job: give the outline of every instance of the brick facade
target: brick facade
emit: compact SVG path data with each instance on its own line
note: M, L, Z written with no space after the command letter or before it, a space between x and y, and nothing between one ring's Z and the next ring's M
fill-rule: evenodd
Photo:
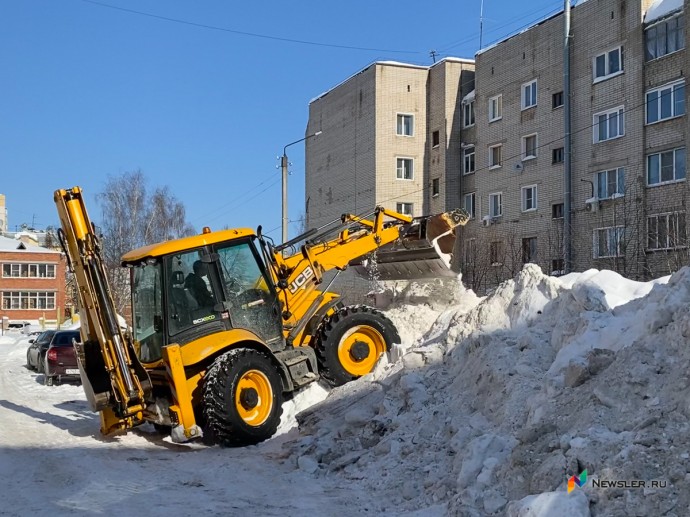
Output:
M0 301L0 317L7 317L10 322L17 321L28 321L35 322L42 318L46 320L61 320L65 319L66 303L66 260L62 253L36 247L23 249L8 250L5 245L0 252L0 300L4 299L4 294L11 292L26 292L30 293L43 292L55 293L55 308L49 309L12 308ZM46 264L55 266L55 278L28 277L9 277L3 273L5 264Z
M537 262L545 273L559 273L563 268L564 139L563 78L564 16L562 12L477 54L475 61L446 59L429 67L384 62L372 65L310 103L308 132L322 130L323 135L307 144L307 216L311 227L347 211L363 211L379 203L394 209L396 200L414 203L415 215L434 213L463 205L465 197L474 193L476 217L461 229L454 263L469 286L481 292L514 275L526 261ZM686 207L690 195L684 177L649 186L647 160L672 156L674 149L685 149L688 126L687 107L681 115L650 124L646 119L646 95L650 90L684 82L688 51L684 48L653 59L646 59L645 14L653 0L599 0L580 3L571 11L571 201L573 270L581 271L592 267L615 270L630 278L647 279L670 273L688 262ZM415 158L414 180L395 180L395 156ZM623 182L614 186L623 195L597 197L599 178L612 178L620 169ZM414 137L396 135L395 113L410 113L415 115ZM474 126L463 125L463 99L474 89ZM682 233L681 246L653 247L650 235L665 239L669 233ZM474 145L475 172L464 174L463 151ZM490 121L490 101L500 95L503 114ZM489 219L490 200L502 199L502 215ZM607 136L617 132L618 108L624 113L623 135ZM490 154L496 157L500 145L501 165L491 167ZM659 24L679 14L676 10L649 24ZM608 242L619 226L623 240ZM682 23L682 40L687 48L687 23ZM608 71L599 78L599 65ZM687 12L688 1L684 2L682 16ZM681 104L687 104L684 90Z

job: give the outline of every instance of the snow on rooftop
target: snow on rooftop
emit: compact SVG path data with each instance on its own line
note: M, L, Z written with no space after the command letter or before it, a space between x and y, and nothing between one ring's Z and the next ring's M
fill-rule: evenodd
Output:
M475 91L474 89L466 95L462 100L462 103L468 103L474 100L475 98Z
M8 238L0 235L0 251L28 251L48 253L60 253L57 251L46 248L25 243L17 239Z
M644 17L644 23L650 23L666 16L678 10L682 9L683 5L683 0L656 0L647 10Z

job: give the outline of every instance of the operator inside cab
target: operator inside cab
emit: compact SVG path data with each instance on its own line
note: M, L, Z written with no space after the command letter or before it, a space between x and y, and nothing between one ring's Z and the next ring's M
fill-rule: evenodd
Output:
M209 289L207 282L204 278L208 273L208 266L200 260L198 260L193 263L193 272L186 277L184 285L187 288L198 304L199 308L212 308L215 303L213 296Z

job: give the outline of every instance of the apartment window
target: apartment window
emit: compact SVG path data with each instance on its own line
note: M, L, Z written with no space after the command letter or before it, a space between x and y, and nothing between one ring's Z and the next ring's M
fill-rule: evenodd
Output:
M622 46L598 55L593 59L594 79L595 82L620 74L623 70L623 48Z
M647 249L652 250L676 249L687 246L686 219L685 212L674 212L654 215L647 218Z
M46 310L55 309L55 292L25 291L4 291L2 294L2 310L25 310L29 309Z
M492 266L498 266L502 265L505 254L504 251L504 245L503 241L491 241L490 244L490 261Z
M497 95L489 99L489 122L498 120L502 118L502 95Z
M533 107L537 105L537 79L529 82L522 85L521 108L524 110Z
M624 195L625 178L625 172L624 168L620 167L612 170L602 171L597 173L597 199L607 199L612 198L615 194Z
M432 133L432 147L438 147L440 144L440 132L437 130Z
M2 276L5 278L55 278L56 266L53 264L35 264L13 263L3 263Z
M624 231L624 226L616 226L618 227L601 228L594 230L594 258L618 257L622 255Z
M551 262L551 275L558 276L564 274L564 259L560 258L558 259L552 259Z
M560 107L564 105L564 98L563 91L562 91L552 94L552 108L555 109Z
M562 203L557 203L552 205L552 219L562 219L564 216L564 204Z
M646 93L646 123L648 124L684 115L685 113L685 106L684 83L679 82L674 84L651 90Z
M684 48L685 41L683 36L684 18L684 14L679 15L648 27L645 31L645 52L647 60L652 60Z
M475 172L475 148L473 145L466 147L463 151L463 170L464 174L470 174Z
M537 186L532 184L531 186L521 187L521 203L523 212L537 210Z
M413 170L413 158L397 158L397 164L396 177L397 179L412 180L414 171Z
M527 238L522 238L522 263L535 263L537 260L537 237L531 237Z
M622 106L611 110L594 114L593 120L593 142L595 143L613 139L624 136L624 109Z
M489 215L493 218L502 216L502 193L493 193L489 195Z
M560 148L556 148L552 150L552 163L555 164L559 163L563 163L564 159L564 149L565 148L561 147Z
M413 203L407 202L400 202L396 203L396 211L399 213L410 216L413 216Z
M679 181L684 180L686 176L686 163L685 148L679 148L673 150L647 155L647 183L649 186Z
M476 259L476 238L472 238L465 241L465 249L464 247L465 255L465 264L470 265L474 264Z
M489 148L489 168L497 168L502 166L502 143L497 145L491 146Z
M436 178L432 180L432 197L438 197L440 192L440 178Z
M475 205L476 194L474 193L464 194L463 203L464 208L470 216L471 220L472 219L476 218Z
M537 150L538 146L537 139L537 134L533 134L522 137L522 160L527 160L532 159L537 157Z
M414 128L414 116L409 114L397 114L397 134L404 136L413 136Z
M475 105L474 100L463 103L463 127L469 127L475 125Z

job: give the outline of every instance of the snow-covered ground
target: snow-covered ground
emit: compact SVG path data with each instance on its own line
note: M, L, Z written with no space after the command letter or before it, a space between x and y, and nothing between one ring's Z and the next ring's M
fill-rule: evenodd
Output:
M465 516L506 515L512 517L561 516L688 515L690 506L690 396L690 268L651 283L635 283L608 271L590 271L559 278L544 276L537 266L527 265L515 280L507 282L486 298L479 298L455 282L398 289L387 314L398 326L403 343L369 376L332 391L314 385L287 404L279 435L258 446L234 449L174 444L145 426L121 437L101 438L97 416L89 412L80 386L43 387L41 376L24 368L27 337L13 333L0 338L0 515L114 514L135 515L302 515L366 515ZM567 493L567 479L587 469L587 483ZM603 482L645 481L647 488L603 488Z

